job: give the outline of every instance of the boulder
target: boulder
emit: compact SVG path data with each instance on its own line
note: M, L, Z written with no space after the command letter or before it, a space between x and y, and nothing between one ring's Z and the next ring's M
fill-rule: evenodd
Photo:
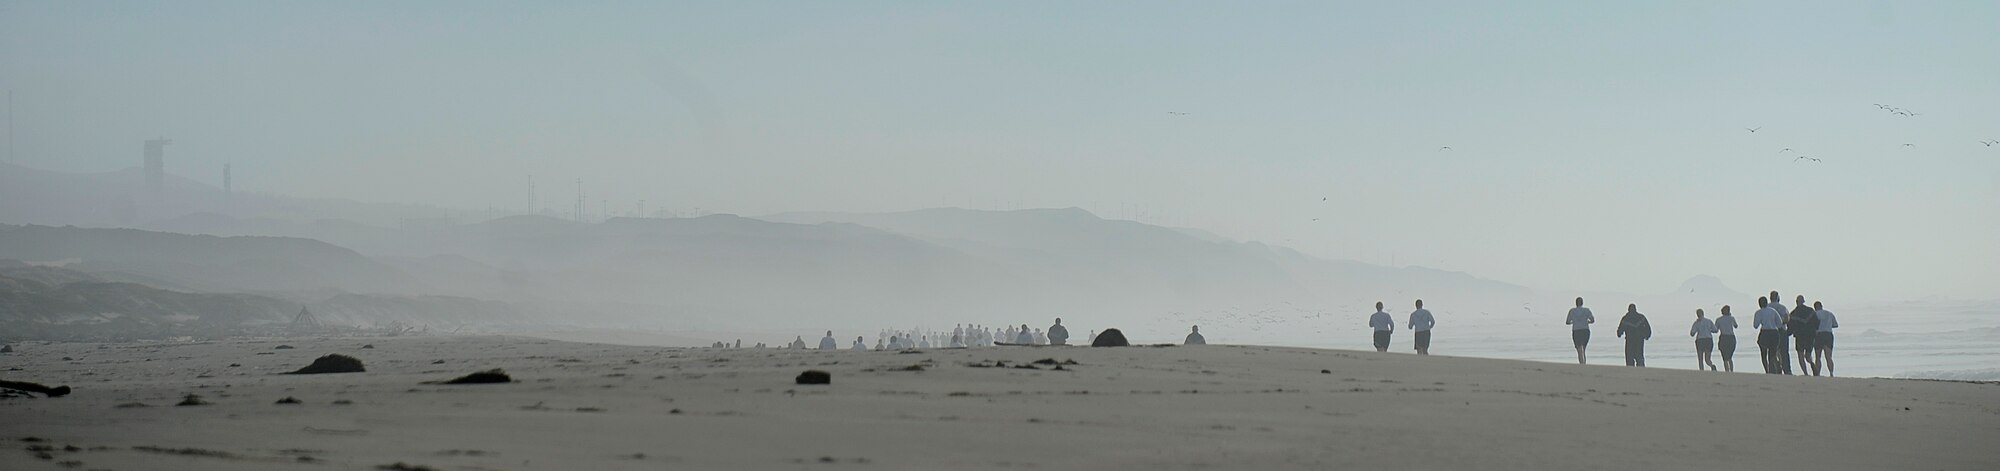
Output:
M361 362L355 358L338 354L329 354L316 359L310 365L287 374L314 374L337 373L349 373L364 372L365 370Z
M1108 329L1098 334L1098 335L1092 343L1091 347L1121 347L1130 346L1130 344L1120 330L1115 328Z

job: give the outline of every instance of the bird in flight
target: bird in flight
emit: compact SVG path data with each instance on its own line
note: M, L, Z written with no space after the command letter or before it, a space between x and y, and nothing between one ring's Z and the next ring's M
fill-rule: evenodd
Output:
M1806 156L1800 156L1794 159L1794 163L1798 162L1802 160L1808 160L1817 163L1822 163L1823 161L1818 158L1814 158Z
M1438 149L1438 151L1442 152L1440 151L1452 150L1452 147L1447 146L1443 146Z
M2000 140L1990 140L1992 141L1984 140L1978 141L1988 147L1992 147L1996 144L2000 144Z
M1911 143L1904 143L1903 146L1906 147L1912 147L1915 145Z
M1790 152L1794 150L1795 149L1791 148L1788 147L1786 148L1781 149L1780 153Z
M1748 131L1754 133L1760 130L1761 126L1760 127L1752 128L1744 128Z
M1179 115L1184 116L1190 114L1186 112L1172 111L1168 111L1167 114L1172 115Z

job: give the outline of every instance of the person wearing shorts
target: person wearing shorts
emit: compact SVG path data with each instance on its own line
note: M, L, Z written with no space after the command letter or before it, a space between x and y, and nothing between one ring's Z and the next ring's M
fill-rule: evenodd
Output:
M1590 310L1583 306L1583 298L1579 297L1575 299L1575 307L1569 310L1565 324L1569 325L1572 331L1572 340L1577 353L1578 364L1586 364L1586 357L1585 353L1590 339L1590 331L1589 326L1595 322L1594 316Z
M1760 308L1753 317L1753 328L1758 329L1758 337L1757 341L1760 351L1760 358L1764 369L1767 374L1780 374L1779 366L1786 360L1780 359L1779 352L1783 347L1781 343L1783 338L1781 314L1777 313L1775 309L1769 306L1767 298L1760 297L1758 301Z
M1787 321L1787 326L1792 334L1798 356L1799 374L1804 374L1808 371L1816 371L1820 369L1818 363L1813 357L1815 350L1813 346L1818 331L1819 323L1815 310L1807 304L1803 295L1798 295L1796 304Z
M1386 352L1389 347L1394 324L1392 316L1383 310L1383 303L1377 302L1375 306L1377 311L1370 316L1369 324L1373 331L1373 345L1378 352Z
M1695 312L1696 318L1691 328L1690 335L1695 338L1698 370L1718 371L1712 359L1712 353L1714 345L1713 335L1717 330L1713 322L1705 317L1704 311L1698 308Z
M1837 319L1832 312L1824 309L1822 303L1817 301L1813 303L1819 323L1818 330L1815 335L1814 350L1816 362L1814 375L1818 375L1818 364L1823 364L1828 377L1833 377L1833 356L1834 338L1833 329L1839 327Z
M1723 372L1733 372L1733 354L1736 348L1737 341L1734 331L1738 325L1736 320L1731 313L1731 307L1725 304L1721 309L1720 314L1714 322L1717 331L1716 342L1721 354L1723 362Z
M1428 355L1431 337L1431 331L1436 324L1434 317L1431 312L1423 308L1423 300L1415 300L1415 310L1409 315L1409 327L1414 333L1416 354L1421 355Z

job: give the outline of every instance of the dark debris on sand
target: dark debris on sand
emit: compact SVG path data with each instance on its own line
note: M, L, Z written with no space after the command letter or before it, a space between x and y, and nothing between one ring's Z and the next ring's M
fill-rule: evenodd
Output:
M396 463L376 466L375 469L393 471L442 471L437 468L422 465L408 464L401 462Z
M275 402L275 404L282 405L294 405L301 404L303 402L294 397L288 396Z
M831 377L830 373L819 370L809 370L802 373L795 378L795 383L803 385L826 385L831 383Z
M477 372L442 382L428 382L425 384L448 384L452 385L461 384L485 384L508 383L512 383L513 379L501 369L496 368Z
M178 406L198 406L211 404L203 399L202 396L195 394L188 394L184 396L183 400L175 405Z
M71 388L67 386L61 386L51 387L36 383L28 382L0 380L0 389L42 394L48 397L59 397L67 395L72 392Z
M310 365L287 374L316 374L339 373L350 373L365 372L362 362L355 358L339 354L329 354L316 359Z

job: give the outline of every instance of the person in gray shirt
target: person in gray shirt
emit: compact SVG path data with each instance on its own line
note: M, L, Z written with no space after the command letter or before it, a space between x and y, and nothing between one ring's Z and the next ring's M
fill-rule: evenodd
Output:
M1385 312L1383 303L1378 301L1375 305L1376 311L1370 316L1369 325L1373 331L1373 344L1378 352L1386 352L1390 344L1394 323L1392 316Z
M1577 297L1575 301L1575 307L1569 310L1565 324L1569 325L1572 331L1573 344L1577 352L1577 357L1579 364L1586 364L1586 357L1585 353L1590 339L1590 324L1594 324L1595 319L1590 309L1583 307L1584 301L1582 297Z
M1721 309L1719 317L1713 322L1718 331L1717 340L1717 345L1722 355L1724 371L1733 373L1733 354L1737 345L1737 341L1734 331L1739 325L1731 313L1731 307L1725 304Z
M1431 312L1423 308L1423 300L1415 300L1415 309L1409 316L1409 327L1414 333L1416 351L1418 355L1428 355L1428 351L1431 341L1431 331L1436 324L1434 317Z
M1713 322L1705 317L1703 310L1697 308L1695 312L1696 318L1690 330L1690 335L1695 338L1698 370L1716 371L1717 368L1712 359L1713 344L1714 340L1713 336L1718 330Z

